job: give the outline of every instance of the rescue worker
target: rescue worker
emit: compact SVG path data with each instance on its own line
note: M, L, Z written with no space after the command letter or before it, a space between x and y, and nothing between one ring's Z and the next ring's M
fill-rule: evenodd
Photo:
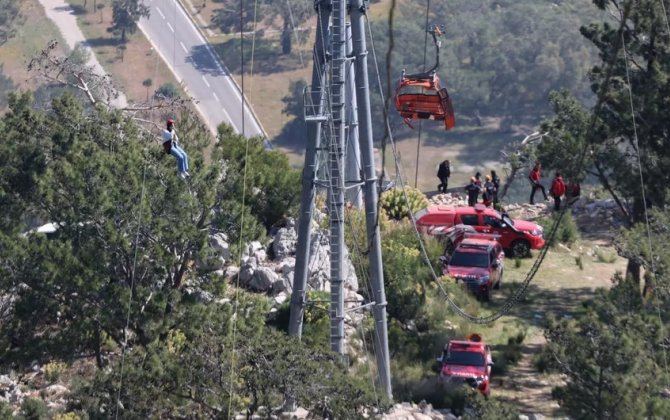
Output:
M492 204L496 193L496 189L494 184L490 175L485 175L485 182L483 188L483 204L488 207Z
M498 209L499 205L499 200L498 198L500 186L500 177L498 177L495 170L491 170L490 174L492 183L494 184L495 191L493 197L493 208Z
M445 160L441 162L438 168L437 176L440 180L440 184L438 186L438 192L446 193L448 186L448 179L450 176L450 164L449 160Z
M550 193L554 199L554 210L559 212L561 203L561 198L566 192L566 186L559 172L556 172L550 188Z
M476 177L472 177L469 184L464 188L467 192L468 196L468 206L473 207L477 203L478 197L480 191L480 187L477 183Z
M545 188L540 182L541 176L541 165L538 161L535 165L529 175L529 179L531 184L531 189L532 187L530 198L530 204L534 204L534 197L537 190L540 189L544 197L545 201L549 200L546 193Z
M171 118L167 120L167 126L162 135L163 141L163 146L166 153L175 157L177 161L177 168L180 178L185 179L191 175L188 172L188 157L186 153L178 144L178 137L174 125L174 120Z

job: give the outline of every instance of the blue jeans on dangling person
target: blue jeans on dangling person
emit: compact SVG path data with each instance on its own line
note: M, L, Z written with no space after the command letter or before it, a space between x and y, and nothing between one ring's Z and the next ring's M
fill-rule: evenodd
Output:
M188 170L188 157L185 151L177 145L173 144L170 150L170 154L176 158L177 162L177 167L179 173L184 172Z

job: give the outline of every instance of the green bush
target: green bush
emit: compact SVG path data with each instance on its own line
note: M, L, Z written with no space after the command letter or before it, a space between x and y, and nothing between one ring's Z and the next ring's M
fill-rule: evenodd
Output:
M410 215L428 206L428 200L422 192L409 186L405 186L404 190L399 188L395 188L385 192L381 196L381 206L389 218L397 220L410 217Z
M601 248L597 248L595 252L596 260L601 263L605 263L610 264L616 262L617 256L618 255L614 252L610 252L606 251Z
M47 382L52 383L57 381L65 370L66 368L66 364L61 362L49 362L44 367L44 375Z
M157 99L172 98L179 96L179 92L177 88L174 84L168 82L160 86L156 91L154 95Z
M577 266L578 266L580 270L584 270L583 258L581 254L575 257L575 262Z
M579 230L570 212L566 212L562 218L555 236L552 239L549 234L554 223L556 215L540 218L537 222L543 226L545 234L545 239L547 242L547 246L553 247L560 243L569 246L573 245L580 237Z
M27 398L23 400L20 410L21 417L26 420L42 420L48 418L48 409L44 401L37 399Z

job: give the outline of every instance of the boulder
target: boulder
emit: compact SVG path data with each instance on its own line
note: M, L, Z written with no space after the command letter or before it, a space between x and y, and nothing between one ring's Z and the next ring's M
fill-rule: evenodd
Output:
M276 296L277 295L281 293L283 293L289 290L289 286L287 284L287 279L283 277L280 277L279 279L272 283L271 290L272 290L272 294Z
M254 267L248 264L244 264L246 265L243 265L239 272L239 278L240 284L245 285L247 285L251 280L254 274Z
M232 256L229 245L227 235L221 232L219 232L214 234L209 237L209 246L218 253L219 256L226 260L231 260Z
M262 249L254 252L254 257L258 263L262 263L262 262L266 261L267 257L266 251L263 249Z
M240 268L232 265L227 267L226 268L224 272L224 277L228 279L235 279L240 271Z
M253 276L247 284L248 287L252 290L260 292L265 292L269 291L272 286L278 279L278 275L274 271L269 268L265 267L259 267L253 272Z
M69 390L65 386L58 384L54 384L45 388L41 391L45 398L53 400L62 398L68 394L69 394Z
M281 262L279 266L280 271L283 275L287 275L294 272L295 268L296 261L295 258L291 257L285 257Z
M294 254L296 249L298 236L296 230L292 227L286 227L278 230L273 239L272 246L272 250L276 259L282 259Z
M281 305L289 299L289 295L286 293L282 292L273 298L274 305L272 306L279 306Z

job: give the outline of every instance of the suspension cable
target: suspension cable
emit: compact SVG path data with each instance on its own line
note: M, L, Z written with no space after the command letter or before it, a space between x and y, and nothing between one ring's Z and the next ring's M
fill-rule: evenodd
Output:
M418 126L418 133L416 155L415 169L414 188L418 188L418 181L419 165L421 144L422 130L422 121L420 118ZM424 35L423 67L421 71L426 72L427 45L428 39L428 33L427 31L429 22L430 4L430 0L427 0L425 18L425 27L426 31Z
M667 12L665 4L665 0L660 0L660 1L662 8L664 19L666 24L666 28L668 32L668 36L670 37L670 23Z
M630 74L630 68L628 55L623 32L622 30L621 35L622 48L624 55L629 101L634 138L635 149L637 157L638 168L641 190L648 244L650 260L650 265L652 276L656 281L656 273L653 248L652 243L652 238L646 197L645 184L642 170L641 153L639 146L637 127ZM654 293L655 297L655 304L662 336L666 336L663 332L664 326L661 315L658 293ZM663 358L666 375L666 387L669 387L668 367L667 354L665 346L661 346L663 353Z

